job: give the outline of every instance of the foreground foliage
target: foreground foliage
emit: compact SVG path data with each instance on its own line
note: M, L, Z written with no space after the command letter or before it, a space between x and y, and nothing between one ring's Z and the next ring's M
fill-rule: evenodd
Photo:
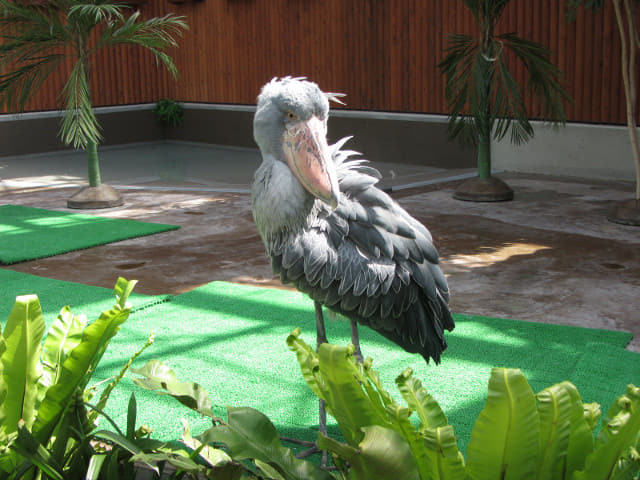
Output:
M603 421L600 433L593 439L601 414L598 404L583 404L575 386L569 382L558 383L535 395L521 371L516 369L493 368L489 382L487 403L475 423L467 450L466 462L458 447L454 430L434 398L429 395L409 368L396 378L396 385L407 406L398 404L383 387L377 372L371 368L371 358L359 365L353 357L353 346L343 347L323 343L317 353L299 337L299 330L294 330L286 342L296 354L304 379L317 397L325 401L327 412L335 418L344 437L344 442L319 434L317 446L330 452L341 479L390 479L402 474L403 480L521 479L576 480L635 479L640 472L640 456L637 451L640 438L640 389L632 385L613 403ZM223 466L248 459L253 462L255 474L275 479L330 478L327 473L291 456L291 452L282 446L272 423L261 413L250 408L228 408L228 423L212 416L208 396L198 384L178 381L174 373L160 362L154 361L134 372L143 376L135 381L141 387L168 393L190 408L212 418L215 425L197 438L196 447L212 443L225 447L228 457L216 450L216 458L224 458ZM210 478L242 478L239 470L236 475ZM152 462L151 457L138 457Z
M494 368L491 373L487 402L475 423L467 450L466 462L458 449L453 429L435 400L429 395L409 369L396 378L396 384L407 406L400 405L384 390L376 371L371 369L370 359L360 366L352 356L353 348L322 344L317 353L299 338L299 330L295 330L286 342L296 354L304 377L311 390L326 403L326 409L336 420L344 436L346 444L319 434L318 444L332 453L336 464L345 478L358 479L390 478L401 470L405 479L581 479L631 479L640 473L640 457L637 450L640 439L640 389L630 384L625 393L610 408L603 421L602 429L594 441L593 432L601 415L596 404L583 404L576 388L569 381L556 384L535 395L521 371L514 369ZM417 416L417 427L409 419L414 412Z
M45 325L36 295L18 297L0 338L0 479L134 479L142 467L169 479L205 478L222 480L265 479L281 480L386 479L400 476L404 480L520 479L571 480L637 479L640 472L640 389L632 385L609 408L595 437L601 414L597 404L583 404L576 387L567 381L534 393L520 370L493 368L489 381L487 402L475 423L464 459L457 445L457 437L439 405L407 368L394 381L405 404L397 403L383 386L370 358L360 365L353 357L353 348L322 344L317 352L302 340L297 328L286 341L296 355L305 381L336 421L344 438L339 440L318 434L317 445L331 453L336 469L331 473L295 456L282 442L274 425L263 413L249 407L227 407L227 421L214 416L208 393L197 383L179 381L172 370L156 359L138 369L128 368L141 352L154 341L150 338L103 390L96 404L89 404L97 388L87 386L109 343L131 312L127 300L136 282L119 279L115 289L117 304L89 325L83 316L74 316L66 306L44 336ZM103 413L110 394L129 369L136 374L134 381L141 388L171 395L185 406L210 419L212 426L200 435L193 436L186 421L180 442L163 442L150 438L151 428L137 423L138 404L134 395L130 396L126 425L121 428ZM112 429L96 430L98 415L104 415Z
M34 478L43 473L54 479L76 478L80 471L84 472L94 452L89 444L100 410L104 408L111 392L126 370L127 366L103 391L95 407L88 405L96 390L88 386L91 377L113 337L128 318L131 308L127 302L136 282L119 278L114 289L117 302L110 310L103 312L97 320L88 325L86 316L73 314L67 306L63 308L43 339L45 325L39 300L36 295L18 296L6 324L4 332L0 332L0 478Z

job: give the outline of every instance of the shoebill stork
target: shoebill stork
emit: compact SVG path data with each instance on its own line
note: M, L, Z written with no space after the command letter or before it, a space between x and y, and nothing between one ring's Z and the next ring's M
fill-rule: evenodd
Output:
M323 93L316 84L303 79L286 77L272 80L261 89L254 119L254 138L261 151L262 162L255 174L252 189L252 209L255 222L275 274L286 284L291 284L314 299L318 321L318 340L326 343L321 305L351 319L354 345L358 346L356 323L369 327L396 343L408 352L421 354L428 362L431 357L437 364L446 345L444 330L452 330L455 326L448 307L449 292L446 280L438 264L438 256L429 231L385 193L375 186L381 175L365 161L349 159L358 152L342 149L348 137L329 147L326 140L329 100L337 100L338 94Z
M429 231L385 193L375 186L381 175L365 161L351 159L357 152L342 149L348 137L329 147L326 140L329 100L337 100L338 94L324 93L316 84L300 78L287 77L270 81L261 89L253 122L255 140L261 152L262 162L255 174L252 189L252 209L255 222L275 274L286 284L291 284L315 300L318 343L327 342L322 314L322 305L350 319L353 343L360 358L357 323L369 327L408 351L438 362L446 345L444 330L454 329L454 323L448 307L449 292L446 280L438 265L438 256Z

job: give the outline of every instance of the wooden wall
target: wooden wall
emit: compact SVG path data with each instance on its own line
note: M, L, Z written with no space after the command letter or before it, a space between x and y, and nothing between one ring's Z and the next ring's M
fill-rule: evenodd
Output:
M92 88L95 106L151 102L164 97L193 102L253 104L261 85L275 76L305 76L319 83L324 90L347 93L347 108L406 112L447 113L443 82L436 65L444 56L448 35L455 32L475 34L472 18L460 0L205 0L176 5L163 0L150 0L141 7L143 16L162 15L170 11L186 16L190 28L173 53L182 76L174 82L165 71L157 69L152 54L133 48L117 48L96 58ZM517 32L523 37L541 42L553 51L553 58L564 73L566 87L575 102L567 107L568 119L574 121L608 123L625 123L624 99L620 70L619 40L611 4L600 13L580 12L576 22L569 24L564 15L566 0L513 0L505 12L498 32ZM60 89L65 75L58 75L29 106L28 110L43 110L57 108L56 94ZM517 78L524 80L524 70L518 67ZM532 116L536 117L536 106L529 101Z

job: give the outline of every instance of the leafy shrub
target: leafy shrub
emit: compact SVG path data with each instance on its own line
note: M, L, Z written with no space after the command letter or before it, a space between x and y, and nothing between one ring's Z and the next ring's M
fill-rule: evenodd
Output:
M93 373L113 337L128 318L130 310L127 300L137 282L119 278L113 291L118 301L113 308L102 313L98 319L88 325L85 315L73 315L68 306L64 307L49 329L43 342L45 325L40 304L36 295L18 296L8 319L4 331L0 333L0 479L11 478L29 479L38 477L43 473L54 479L80 478L80 473L86 471L96 452L90 444L99 413L105 406L112 390L124 374L130 362L103 391L95 407L89 407L88 403L94 395L94 389L87 387Z
M182 440L184 444L192 448L195 454L191 458L205 464L199 473L207 472L214 474L209 478L221 478L232 480L247 478L330 480L334 478L327 472L307 461L300 460L293 455L292 451L282 445L276 429L270 420L263 413L248 407L227 407L228 418L227 422L213 415L208 393L197 383L179 381L171 369L158 360L152 360L140 369L132 369L133 373L141 375L133 381L142 388L163 393L167 393L184 405L211 419L214 426L195 439L190 434ZM141 455L136 457L150 463L159 459L173 461L167 457ZM213 447L212 443L225 445L226 450Z
M601 431L594 440L594 432L601 417L598 404L583 404L576 388L569 381L556 384L535 395L521 371L516 369L494 368L491 373L487 402L475 424L468 447L466 462L458 447L454 430L434 398L429 395L409 368L396 378L396 385L407 406L399 405L383 387L370 359L359 365L353 357L353 346L344 347L322 344L317 353L299 337L300 332L297 328L287 339L288 345L296 354L305 381L318 398L323 399L328 413L336 419L346 443L318 434L318 446L330 452L341 478L350 479L386 480L401 475L403 480L513 479L570 480L634 479L640 472L640 456L637 451L640 435L640 389L630 384L625 393L614 402L604 419ZM131 370L143 376L133 381L144 388L168 393L185 405L211 418L215 425L197 438L199 446L213 443L226 446L226 465L251 459L254 474L276 479L304 479L331 478L308 463L293 459L290 451L282 446L272 423L261 413L248 407L228 409L228 423L212 417L208 395L198 384L178 382L174 373L160 362L152 361L140 370ZM242 478L239 469L235 476L219 477L234 479ZM416 413L415 425L410 419ZM152 458L140 456L150 462Z
M176 101L169 99L162 99L157 101L154 107L153 111L161 125L171 127L177 127L183 124L183 107Z
M96 423L112 391L137 356L153 342L152 338L135 354L101 394L96 406L89 404L95 389L87 386L110 341L131 313L126 300L136 284L120 278L114 288L117 304L91 324L64 307L43 340L45 325L36 295L18 297L0 339L0 480L45 478L62 479L134 479L137 473L136 466L142 464L164 478L193 478L198 475L213 479L329 480L337 477L309 462L297 458L283 445L273 424L265 415L249 407L227 407L227 422L213 415L208 394L198 383L178 381L173 371L157 360L131 371L139 376L133 381L142 388L170 394L184 405L211 419L213 426L195 438L185 421L181 444L151 440L149 427L136 428L137 402L133 393L129 402L126 428L122 429L105 415L115 430L96 430ZM323 344L317 352L302 340L298 328L286 339L291 350L295 352L305 381L340 426L345 442L318 434L317 446L331 453L340 479L357 479L450 480L529 479L570 480L637 479L640 472L640 389L632 385L610 407L594 439L601 412L597 404L583 404L577 389L569 381L556 384L535 395L520 370L495 368L491 372L487 401L474 426L465 458L458 449L454 430L434 398L430 396L408 368L394 382L407 405L398 404L383 387L370 359L359 365L352 356L354 348Z
M632 385L613 403L604 419L601 431L594 441L593 433L601 413L595 404L583 404L576 388L569 381L556 384L535 395L519 369L492 368L487 401L473 428L465 460L458 450L453 430L437 403L425 390L409 369L396 378L396 385L409 408L397 404L381 385L378 374L372 369L370 358L360 366L352 356L353 346L343 347L323 343L317 353L301 339L297 328L287 339L288 346L296 353L304 377L311 390L325 402L327 411L335 418L346 440L344 444L319 434L318 445L332 453L336 464L344 477L354 479L390 479L401 470L405 479L475 479L573 479L577 480L634 479L640 472L640 456L637 451L640 438L640 389ZM414 412L420 421L416 427L408 420Z

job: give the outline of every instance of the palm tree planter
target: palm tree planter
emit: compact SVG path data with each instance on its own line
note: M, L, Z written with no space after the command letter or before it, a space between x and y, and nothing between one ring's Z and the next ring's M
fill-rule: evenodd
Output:
M473 15L479 31L479 37L457 34L451 35L446 56L438 66L446 79L445 95L450 108L448 127L449 136L464 144L476 147L478 154L478 176L462 183L455 191L454 198L470 201L503 201L513 199L513 191L507 184L491 175L491 140L499 141L509 133L511 142L517 145L528 141L534 134L520 90L507 65L507 51L524 64L528 73L530 90L541 103L543 117L556 124L566 122L562 101L570 99L559 83L560 71L549 61L550 51L538 43L523 39L512 33L495 34L495 27L510 0L462 0Z
M101 139L99 123L93 111L90 90L91 57L101 48L127 44L140 46L151 51L173 76L177 78L177 69L166 49L177 45L176 39L187 27L183 17L169 14L159 18L140 20L138 11L125 16L126 5L113 3L108 0L53 0L34 6L10 0L0 0L0 101L11 110L22 110L28 99L35 94L54 70L63 66L66 58L73 57L74 65L61 94L66 105L59 134L65 144L84 149L87 153L89 186L80 190L67 201L70 208L106 208L122 205L123 201L119 193L101 181L97 146Z

